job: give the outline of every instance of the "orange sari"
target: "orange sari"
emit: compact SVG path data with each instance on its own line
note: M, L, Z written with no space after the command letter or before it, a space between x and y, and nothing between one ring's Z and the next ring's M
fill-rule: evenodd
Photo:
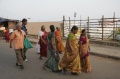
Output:
M57 49L60 53L64 51L64 46L62 40L60 31L56 31L55 33L56 41L56 47Z

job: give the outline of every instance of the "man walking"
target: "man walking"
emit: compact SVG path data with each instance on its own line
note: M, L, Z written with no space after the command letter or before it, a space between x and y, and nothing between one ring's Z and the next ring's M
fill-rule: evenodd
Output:
M26 37L28 33L27 30L26 26L27 24L27 19L23 18L25 19L22 19L22 30L26 33ZM24 46L24 61L26 61L27 63L26 52L27 50Z
M12 34L10 40L10 48L12 48L12 42L13 42L16 54L17 62L16 61L16 66L20 66L21 70L22 69L24 68L23 63L24 54L23 50L24 46L24 39L25 33L22 29L21 31L21 25L19 24L17 24L16 28L17 28Z

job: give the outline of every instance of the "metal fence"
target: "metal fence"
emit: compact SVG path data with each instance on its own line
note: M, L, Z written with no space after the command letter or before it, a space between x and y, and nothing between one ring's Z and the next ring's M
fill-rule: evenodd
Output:
M103 18L97 19L90 19L89 17L85 20L80 20L82 19L76 20L72 20L71 21L70 16L67 20L64 15L63 17L63 36L68 37L66 36L70 33L70 29L71 29L73 25L75 25L79 27L78 33L76 34L78 38L80 35L81 31L83 28L87 30L87 34L89 38L89 39L102 40L112 40L110 39L115 40L116 38L116 32L119 28L120 30L120 18L115 18L115 14L113 17L114 18L104 18L104 16L101 17Z

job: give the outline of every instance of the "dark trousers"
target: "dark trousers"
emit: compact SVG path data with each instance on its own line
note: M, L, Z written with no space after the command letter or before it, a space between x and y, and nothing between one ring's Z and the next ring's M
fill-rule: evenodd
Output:
M24 61L27 57L26 58L26 53L27 49L26 48L22 49L24 50L24 59L23 57Z

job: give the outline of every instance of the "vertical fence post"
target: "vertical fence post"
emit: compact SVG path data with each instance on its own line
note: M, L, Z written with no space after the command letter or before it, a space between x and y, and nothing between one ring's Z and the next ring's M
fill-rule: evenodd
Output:
M102 26L102 41L103 39L103 35L104 31L103 33L104 29L103 30L104 26L104 16L102 14L102 24L101 22Z
M80 35L81 33L81 28L82 30L81 25L81 15L80 18Z
M113 22L113 40L115 40L115 13L114 11Z
M65 25L64 27L65 16L63 16L63 36L64 38L64 33L65 33L64 31L65 27L64 29Z
M80 17L80 32L81 30L81 15Z
M89 28L89 16L88 18L87 27L88 37L90 40Z
M117 24L117 20L116 23L116 31L118 29Z
M70 20L70 16L69 18L69 34L71 32L70 29L70 23L71 25Z

